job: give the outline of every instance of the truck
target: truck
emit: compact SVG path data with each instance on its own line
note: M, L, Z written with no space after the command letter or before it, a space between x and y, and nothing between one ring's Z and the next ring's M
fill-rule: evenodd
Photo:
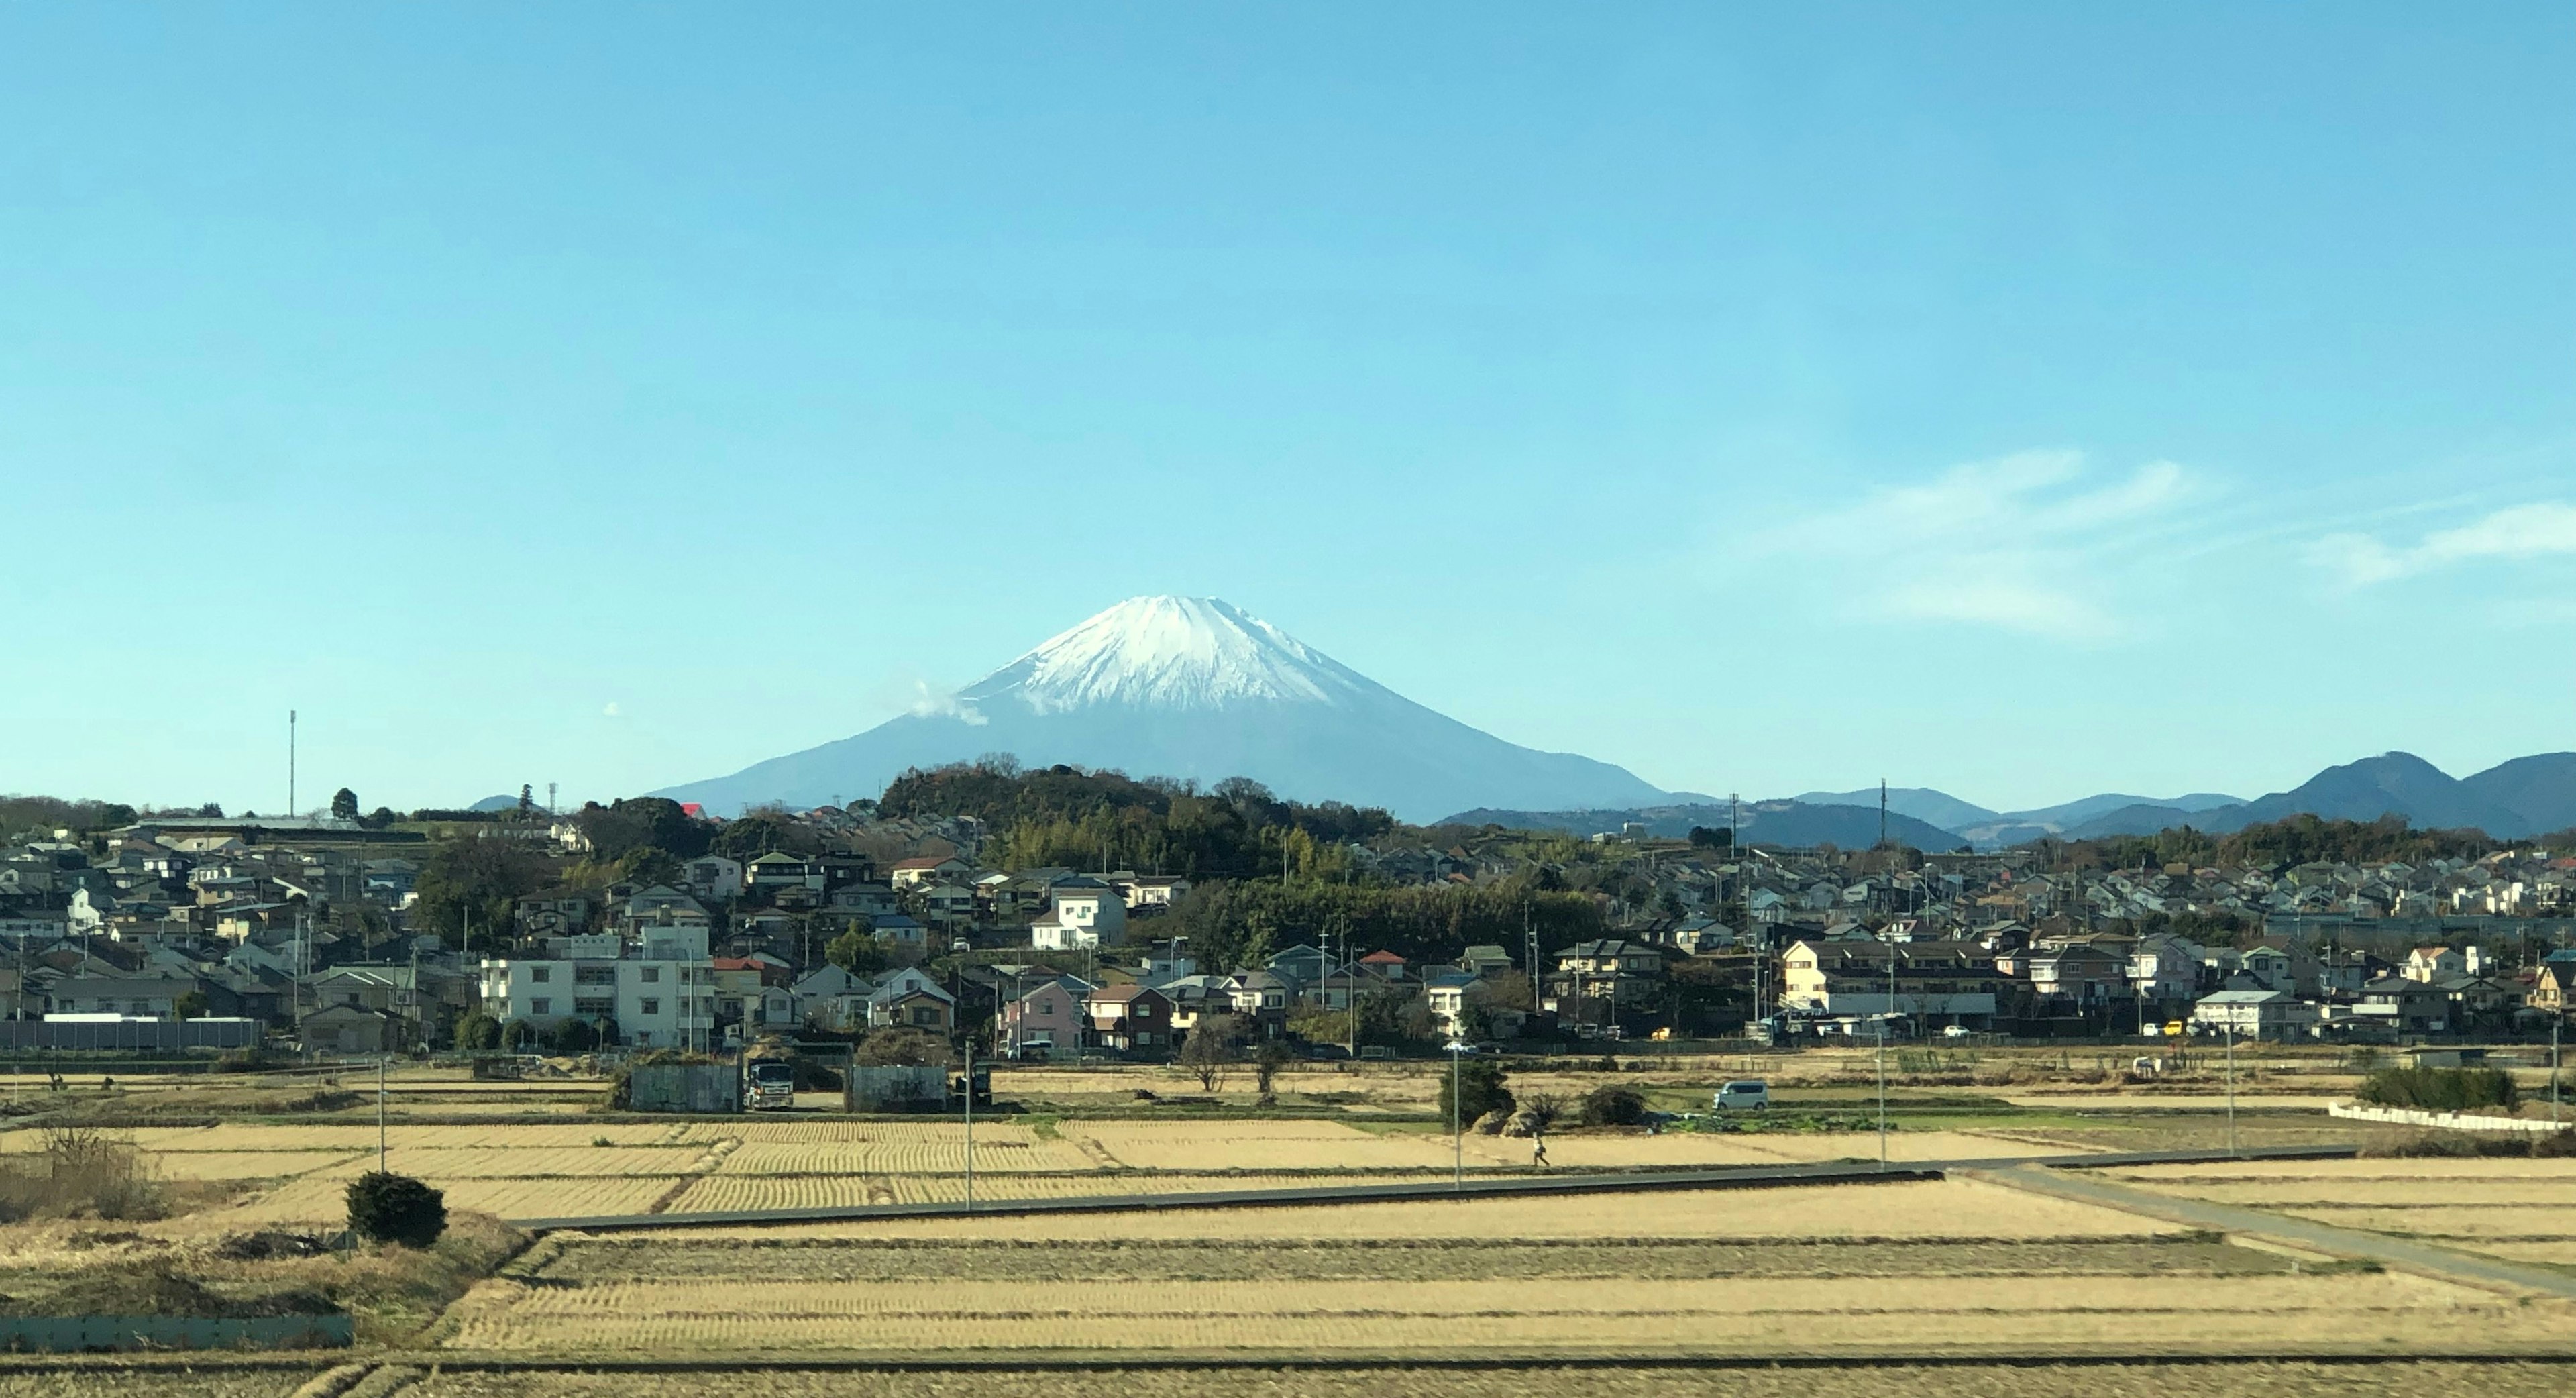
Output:
M783 1057L755 1057L746 1061L744 1068L744 1108L749 1111L793 1109L795 1097L795 1075L793 1062Z

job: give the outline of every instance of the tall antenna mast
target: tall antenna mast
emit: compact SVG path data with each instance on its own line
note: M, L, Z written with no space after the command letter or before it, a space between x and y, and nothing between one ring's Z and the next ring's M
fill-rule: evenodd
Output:
M289 797L286 814L291 818L296 814L296 755L297 711L290 709L290 754Z
M1878 829L1878 845L1883 848L1887 842L1887 783L1883 777L1880 783Z

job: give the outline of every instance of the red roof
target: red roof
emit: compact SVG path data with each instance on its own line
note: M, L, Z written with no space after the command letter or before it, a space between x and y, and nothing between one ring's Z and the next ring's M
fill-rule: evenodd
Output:
M1388 950L1379 950L1359 958L1361 965L1405 964L1407 959Z

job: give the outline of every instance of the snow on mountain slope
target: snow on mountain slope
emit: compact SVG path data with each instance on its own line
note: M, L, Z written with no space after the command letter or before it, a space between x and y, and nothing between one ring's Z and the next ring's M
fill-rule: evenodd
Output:
M1214 709L1246 700L1338 704L1360 691L1380 688L1268 624L1221 600L1162 596L1129 599L1075 626L959 693L958 700L978 707L1013 698L1041 715L1101 704L1147 706L1179 711Z
M655 792L722 811L775 800L798 806L875 794L903 770L1007 751L1032 766L1062 763L1211 782L1238 775L1260 780L1286 797L1383 806L1405 819L1423 820L1475 806L1551 809L1655 804L1668 795L1619 767L1570 754L1545 753L1511 744L1406 699L1230 604L1211 598L1145 597L1123 602L1058 635L942 702L848 738L766 761L731 775Z

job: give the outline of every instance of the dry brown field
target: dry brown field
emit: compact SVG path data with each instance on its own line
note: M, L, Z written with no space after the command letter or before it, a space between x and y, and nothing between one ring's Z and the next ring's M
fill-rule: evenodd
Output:
M2482 1157L2419 1157L2325 1161L2233 1162L2222 1165L2145 1167L2115 1172L2113 1178L2173 1196L2267 1210L2340 1227L2388 1234L2512 1261L2576 1267L2576 1158Z
M1127 1369L884 1373L778 1372L727 1376L727 1391L785 1398L1114 1398L1194 1398L1217 1392L1248 1398L1881 1398L1894 1393L1914 1398L2424 1398L2474 1392L2485 1398L2559 1398L2569 1377L2562 1365L2521 1363L2396 1363L2362 1365L2300 1363L2150 1364L2107 1366L1994 1365L1691 1369L1644 1368L1263 1370ZM702 1398L706 1375L535 1372L465 1373L447 1371L404 1391L419 1398Z
M692 1353L1032 1354L1154 1350L1177 1354L1470 1356L1480 1354L2046 1353L2095 1347L2152 1319L2157 1342L2210 1352L2404 1348L2430 1335L2508 1335L2521 1345L2576 1343L2576 1307L2409 1274L2305 1264L2119 1211L1960 1181L1771 1190L1439 1201L1089 1217L897 1220L554 1240L519 1273L479 1285L442 1323L442 1345L474 1354Z

